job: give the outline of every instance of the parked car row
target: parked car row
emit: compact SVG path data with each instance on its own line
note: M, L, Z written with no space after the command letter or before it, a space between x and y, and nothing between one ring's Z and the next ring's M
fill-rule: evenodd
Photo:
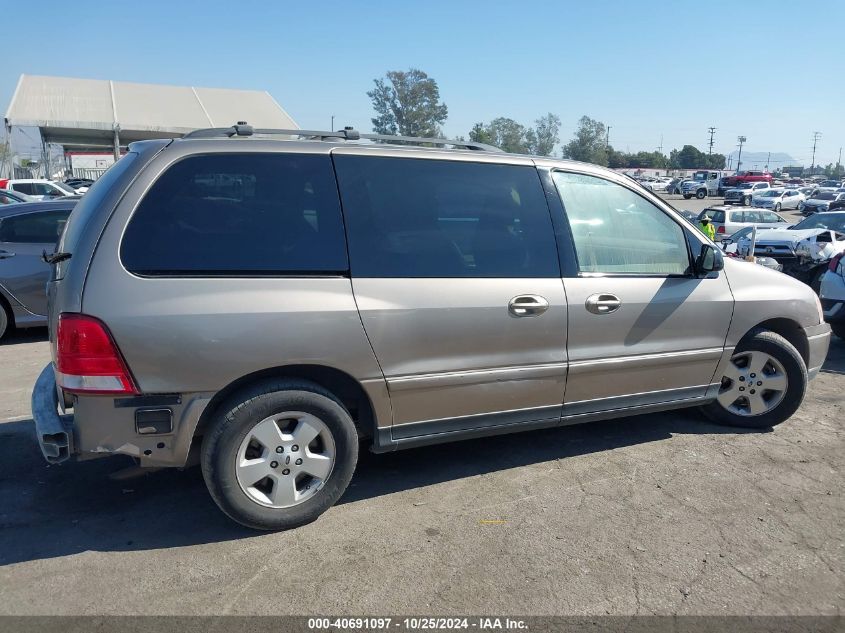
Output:
M43 179L0 179L0 189L4 189L14 193L23 194L35 200L53 199L58 198L71 197L80 195L77 191L70 186L64 183Z

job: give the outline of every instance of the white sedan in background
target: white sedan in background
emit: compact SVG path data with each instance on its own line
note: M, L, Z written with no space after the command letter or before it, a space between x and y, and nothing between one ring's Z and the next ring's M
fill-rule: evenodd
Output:
M806 198L801 192L796 189L770 189L757 194L752 197L752 207L771 209L776 212L786 209L798 209L800 203L804 202Z

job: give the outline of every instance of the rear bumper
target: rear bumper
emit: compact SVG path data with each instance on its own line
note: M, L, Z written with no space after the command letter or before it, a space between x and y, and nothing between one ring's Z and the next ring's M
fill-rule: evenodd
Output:
M73 451L73 416L60 416L58 412L58 395L53 366L49 364L42 371L35 384L31 401L32 415L35 425L37 439L43 456L50 463L60 463L69 459Z
M823 323L816 326L805 328L809 346L809 351L808 374L810 379L816 378L825 360L827 355L831 337L831 328L827 323Z

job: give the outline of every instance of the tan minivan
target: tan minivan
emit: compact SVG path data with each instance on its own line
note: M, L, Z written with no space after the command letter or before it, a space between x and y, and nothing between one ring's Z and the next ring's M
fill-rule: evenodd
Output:
M830 335L817 298L807 286L760 266L723 259L719 250L663 201L627 178L593 165L504 153L474 143L361 135L350 129L332 133L260 130L240 125L192 133L183 139L139 142L88 191L75 209L55 253L50 254L49 313L53 361L37 379L32 410L42 451L50 463L120 453L136 457L141 467L184 466L197 458L214 501L234 520L257 529L285 529L313 520L339 499L353 475L360 445L378 453L428 444L694 406L718 423L766 429L792 416L826 356Z

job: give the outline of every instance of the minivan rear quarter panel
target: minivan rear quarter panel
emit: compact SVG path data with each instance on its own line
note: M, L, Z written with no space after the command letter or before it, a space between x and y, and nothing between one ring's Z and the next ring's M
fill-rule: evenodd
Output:
M142 393L213 394L246 375L284 365L307 364L326 366L354 375L370 393L377 420L389 426L391 417L384 391L384 380L364 332L348 278L343 275L232 277L144 277L130 273L120 262L120 243L137 203L166 169L183 157L198 155L196 143L176 144L156 157L131 186L115 210L99 242L87 276L81 310L100 319L108 326ZM239 153L238 142L202 141L203 154ZM329 161L328 148L306 143L290 143L282 151L321 154ZM281 144L251 139L249 153L279 153Z

